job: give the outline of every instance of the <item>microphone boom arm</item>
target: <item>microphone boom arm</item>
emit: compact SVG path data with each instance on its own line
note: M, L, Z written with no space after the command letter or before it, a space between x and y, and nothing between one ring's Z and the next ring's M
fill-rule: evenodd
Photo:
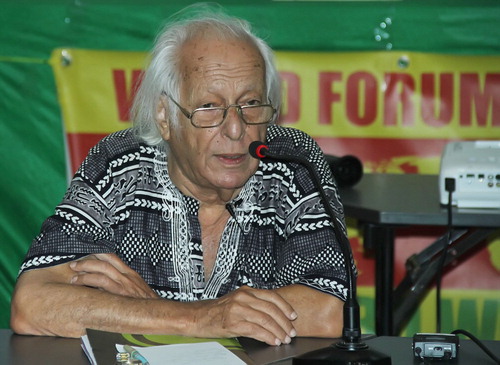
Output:
M349 242L346 236L340 233L342 230L337 220L337 216L329 202L329 200L321 183L321 179L313 164L306 159L300 156L293 156L271 154L267 151L263 152L265 148L261 148L260 152L267 158L289 162L299 163L306 168L313 179L325 209L332 222L335 236L340 245L344 257L348 286L348 290L347 299L344 306L344 316L343 339L346 344L360 344L359 340L361 336L359 306L357 300L355 280L352 264L353 257ZM347 329L345 324L349 324Z
M253 141L249 147L249 151L252 156L259 159L267 158L287 162L299 163L307 169L319 193L326 212L329 216L333 225L335 238L339 242L343 255L348 284L348 291L346 300L343 307L343 321L342 340L329 347L313 351L294 358L292 363L297 365L310 364L345 364L350 365L358 364L367 365L371 364L386 365L391 365L391 358L386 355L371 349L361 340L360 309L357 299L355 277L352 264L354 260L350 244L347 235L341 234L342 230L325 191L321 183L321 179L314 165L304 157L293 155L274 154L270 152L268 146L258 141Z

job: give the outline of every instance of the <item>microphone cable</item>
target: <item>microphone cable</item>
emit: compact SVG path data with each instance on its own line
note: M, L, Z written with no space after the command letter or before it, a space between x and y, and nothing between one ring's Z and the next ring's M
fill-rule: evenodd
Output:
M447 238L443 252L440 258L436 281L436 307L437 311L436 316L436 329L437 333L441 333L441 294L442 274L447 255L448 249L452 242L451 236L453 227L452 202L453 193L456 187L454 178L445 178L445 189L448 193L447 214L447 225L448 227ZM500 365L500 359L493 354L480 340L471 333L462 329L458 329L451 332L453 335L461 334L466 336L482 349L496 364Z
M452 231L453 227L452 202L453 193L456 187L454 178L445 178L445 189L448 193L447 212L447 240L445 240L445 246L443 247L443 251L439 259L439 264L436 279L436 332L441 334L441 286L444 267L449 246L452 244ZM478 346L497 364L500 365L500 359L496 356L476 337L468 331L462 329L458 329L451 332L451 334L456 335L460 334L464 335L474 342ZM425 360L423 364L428 364Z
M482 349L497 365L500 365L500 359L477 338L472 334L466 330L458 329L451 332L453 334L461 334L466 336Z
M443 272L449 247L452 243L453 216L452 215L452 197L455 190L455 178L445 178L445 189L448 193L447 214L447 238L444 244L443 251L439 259L438 267L436 277L436 332L441 334L441 292L442 280Z

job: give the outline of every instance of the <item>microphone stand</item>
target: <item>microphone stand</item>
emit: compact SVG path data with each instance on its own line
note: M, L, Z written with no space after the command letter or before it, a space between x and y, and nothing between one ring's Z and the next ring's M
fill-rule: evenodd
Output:
M340 234L341 228L336 219L335 213L322 186L320 178L314 166L306 159L299 156L284 155L271 153L266 145L257 141L251 143L249 149L251 155L256 158L268 158L281 161L300 163L308 170L320 194L325 209L333 224L335 236L341 247L345 260L345 267L348 279L348 295L343 308L343 322L342 340L327 347L302 354L293 359L293 365L320 365L324 364L343 365L391 365L391 357L372 349L361 340L360 309L356 293L355 278L351 261L352 253L349 241L345 235Z

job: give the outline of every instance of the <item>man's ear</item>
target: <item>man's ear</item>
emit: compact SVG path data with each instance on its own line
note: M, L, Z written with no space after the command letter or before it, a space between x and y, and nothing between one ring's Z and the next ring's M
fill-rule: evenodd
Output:
M158 103L156 113L156 122L157 124L163 139L167 141L170 139L170 125L169 114L167 108L167 102L166 97L162 94Z

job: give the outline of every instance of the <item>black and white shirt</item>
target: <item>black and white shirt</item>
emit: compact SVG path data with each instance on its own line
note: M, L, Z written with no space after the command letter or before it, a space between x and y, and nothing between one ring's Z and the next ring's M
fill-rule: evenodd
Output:
M271 289L297 283L309 286L345 300L347 293L347 281L342 251L335 237L330 218L325 212L317 191L307 170L301 164L272 161L260 161L257 172L248 181L236 199L227 204L232 215L223 231L212 275L204 273L200 223L198 219L199 201L184 195L174 186L169 177L165 150L139 142L131 129L110 134L91 149L89 154L75 175L63 200L53 215L44 222L40 233L34 240L19 272L56 265L96 253L115 253L134 270L162 297L182 301L189 301L219 297L243 285L266 289ZM267 143L272 153L302 155L316 165L344 236L346 233L343 211L332 175L319 148L312 138L297 130L273 125L268 127Z

